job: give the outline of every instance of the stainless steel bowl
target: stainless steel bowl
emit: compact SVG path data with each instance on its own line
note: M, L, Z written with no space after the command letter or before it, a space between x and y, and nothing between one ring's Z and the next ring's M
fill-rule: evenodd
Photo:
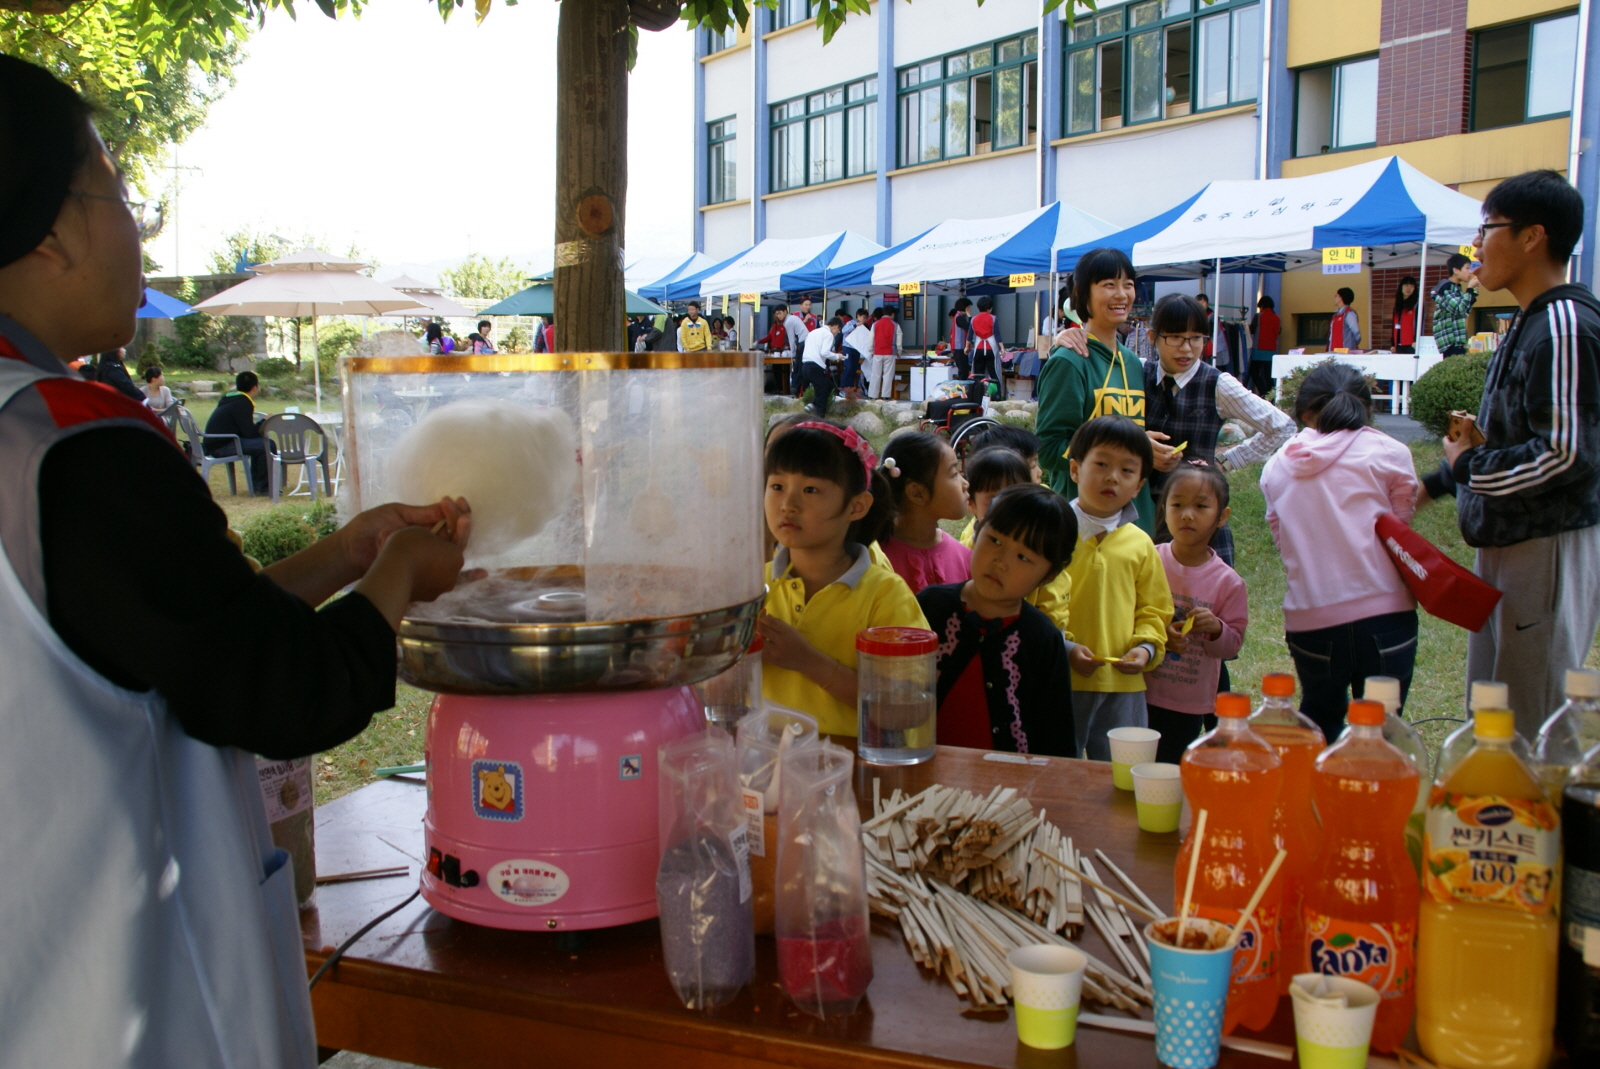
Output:
M690 615L633 621L532 624L490 624L436 623L404 618L398 634L400 677L420 688L451 694L498 695L664 688L703 681L735 665L749 645L764 598L758 597L746 603Z

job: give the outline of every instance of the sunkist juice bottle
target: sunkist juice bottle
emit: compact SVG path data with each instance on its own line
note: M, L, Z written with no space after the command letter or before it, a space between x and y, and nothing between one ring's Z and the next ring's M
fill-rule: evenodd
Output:
M1282 911L1280 917L1280 959L1287 967L1279 969L1278 992L1286 995L1292 975L1304 958L1305 948L1302 907L1304 889L1322 845L1323 831L1312 805L1312 765L1327 744L1324 735L1314 721L1299 712L1294 701L1296 679L1289 673L1271 673L1262 677L1263 704L1250 716L1249 728L1273 745L1282 763L1282 786L1271 824L1275 844L1288 852L1276 881L1282 884Z
M1455 1069L1543 1069L1550 1058L1555 1017L1558 929L1552 884L1559 858L1559 820L1535 774L1513 750L1514 719L1510 709L1479 709L1475 716L1475 747L1431 790L1424 851L1425 892L1419 914L1418 948L1417 1033L1424 1055L1438 1065Z
M1391 1052L1403 1042L1409 1029L1415 1002L1415 944L1419 899L1415 873L1405 852L1405 827L1416 798L1419 775L1415 762L1383 738L1384 708L1379 702L1359 700L1348 705L1348 731L1316 759L1311 789L1323 821L1324 843L1305 891L1304 912L1307 956L1301 966L1311 972L1343 976L1368 984L1381 994L1370 1045L1381 1052Z
M1250 701L1246 695L1226 693L1216 696L1218 727L1190 744L1181 760L1181 780L1194 820L1202 808L1208 812L1205 842L1196 845L1193 823L1177 857L1174 912L1180 909L1191 851L1199 847L1201 854L1190 909L1192 914L1232 925L1237 921L1276 853L1270 822L1283 779L1282 763L1274 747L1249 727ZM1239 1024L1256 1031L1270 1023L1278 1004L1279 935L1282 883L1274 878L1241 936L1233 959L1232 976L1224 1018L1224 1031L1231 1033Z
M1544 722L1534 747L1533 766L1537 771L1551 801L1559 809L1562 805L1562 792L1575 770L1583 765L1586 755L1600 743L1600 672L1588 669L1569 669L1565 675L1566 702Z
M1426 746L1414 727L1399 715L1401 704L1401 681L1394 677L1372 676L1364 680L1364 698L1382 704L1386 710L1382 733L1384 740L1410 758L1419 772L1417 796L1406 825L1405 846L1415 876L1420 879L1422 844L1428 795L1432 785L1431 762Z

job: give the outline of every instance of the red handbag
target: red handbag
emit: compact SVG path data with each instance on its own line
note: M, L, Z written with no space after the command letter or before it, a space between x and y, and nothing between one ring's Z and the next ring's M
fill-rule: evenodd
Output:
M1466 569L1392 513L1383 513L1375 521L1375 532L1419 604L1430 614L1474 632L1482 629L1503 593Z

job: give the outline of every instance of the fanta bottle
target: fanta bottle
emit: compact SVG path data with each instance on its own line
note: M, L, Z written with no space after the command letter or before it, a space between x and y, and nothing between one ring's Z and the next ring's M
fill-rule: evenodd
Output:
M1316 759L1311 788L1319 812L1324 815L1324 843L1305 895L1304 922L1307 944L1301 967L1307 971L1344 976L1370 985L1381 995L1371 1040L1372 1048L1389 1053L1402 1043L1409 1029L1415 1002L1415 942L1420 890L1404 846L1405 828L1416 798L1419 774L1413 760L1383 739L1385 708L1376 701L1353 701L1347 711L1348 733Z
M1423 1054L1437 1065L1458 1069L1543 1069L1550 1059L1557 1002L1556 986L1559 924L1553 909L1558 890L1553 884L1559 862L1559 820L1533 770L1514 752L1514 718L1511 710L1478 709L1474 719L1476 746L1431 790L1424 853L1424 894L1419 914L1417 961L1417 1031Z
M1189 914L1235 925L1276 853L1270 822L1283 781L1282 763L1274 747L1249 727L1250 703L1246 695L1226 693L1216 696L1218 727L1190 744L1181 761L1181 782L1192 813L1209 812L1204 843L1196 843L1193 824L1179 851L1176 867L1175 911L1180 910L1191 850L1201 851ZM1279 997L1279 929L1283 881L1274 878L1242 933L1233 958L1232 976L1224 1018L1224 1032L1231 1033L1239 1024L1256 1031L1268 1026L1275 1013Z
M1322 845L1323 833L1312 804L1311 785L1313 762L1326 746L1325 737L1315 722L1298 711L1293 701L1296 687L1294 675L1273 672L1262 677L1263 704L1249 717L1250 728L1274 746L1283 765L1283 783L1271 824L1275 844L1288 852L1276 881L1282 884L1282 905L1280 942L1281 962L1298 967L1305 955L1302 904L1305 885ZM1294 968L1279 969L1279 994L1286 994Z

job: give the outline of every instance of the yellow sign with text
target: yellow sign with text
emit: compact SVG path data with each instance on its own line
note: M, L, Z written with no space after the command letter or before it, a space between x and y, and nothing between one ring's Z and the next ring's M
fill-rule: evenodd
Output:
M1477 255L1477 249L1475 245L1469 244L1458 245L1458 253L1476 261Z
M1011 288L1019 288L1030 287L1034 285L1036 281L1036 273L1018 273L1009 275L1009 284Z
M760 292L752 293L740 293L740 299L741 303L753 305L759 305L760 301Z
M1363 247L1353 246L1351 247L1331 247L1322 249L1322 271L1323 275L1336 274L1360 274Z
M902 295L916 295L920 293L920 282L903 282L898 285L898 292Z

